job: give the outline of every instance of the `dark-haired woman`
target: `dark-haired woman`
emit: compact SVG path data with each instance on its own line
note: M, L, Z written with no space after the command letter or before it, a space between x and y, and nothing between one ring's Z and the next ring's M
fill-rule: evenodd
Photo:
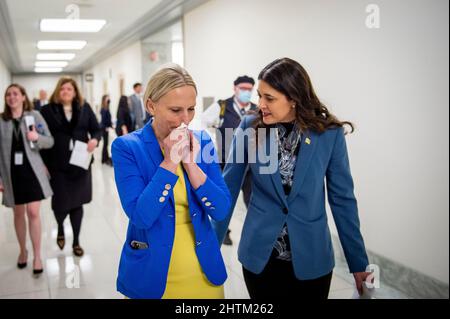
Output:
M130 110L130 104L127 96L121 96L119 102L117 113L117 115L116 132L117 136L122 136L132 132L133 131L132 126L132 120Z
M64 220L69 214L73 232L73 241L72 246L73 254L78 257L83 256L84 252L79 242L79 237L83 214L83 204L89 203L92 199L92 178L90 164L87 170L81 167L70 164L72 151L77 141L87 144L87 152L92 153L98 145L102 133L96 117L89 104L85 102L75 80L63 77L58 82L50 99L50 103L42 108L41 113L46 121L55 140L55 144L53 148L42 153L51 176L51 183L54 193L52 200L52 207L58 225L57 242L58 247L62 250L65 245Z
M27 255L26 244L27 228L26 217L28 217L28 226L33 248L33 274L38 275L43 272L43 265L41 257L41 231L40 208L41 200L50 197L52 193L47 172L39 152L39 150L53 147L54 140L49 131L46 123L39 112L33 110L24 88L18 84L11 84L6 90L4 98L5 108L0 117L0 193L3 193L3 204L14 209L14 224L20 250L17 266L21 269L27 266Z
M227 220L214 223L219 240L223 239L236 202L245 172L248 168L252 175L252 188L253 192L244 224L237 257L243 266L244 277L251 299L276 298L303 298L324 299L328 297L334 264L334 256L325 207L325 188L350 271L354 276L358 291L362 293L362 284L369 274L365 270L369 263L360 231L357 204L354 194L345 139L344 126L348 125L353 132L353 125L349 122L341 122L321 103L314 91L308 74L300 64L288 58L276 60L263 69L259 76L259 114L245 117L235 135L227 164L224 170L224 176L232 197L232 208Z
M101 120L100 124L102 131L103 142L102 155L102 163L112 166L112 160L109 154L108 148L109 146L109 131L112 127L112 123L111 114L109 109L110 105L110 99L109 95L103 95L101 105L100 116L101 114Z

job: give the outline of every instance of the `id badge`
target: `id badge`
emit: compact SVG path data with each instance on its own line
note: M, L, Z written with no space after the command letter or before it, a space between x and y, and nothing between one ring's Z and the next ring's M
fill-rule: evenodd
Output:
M69 150L72 151L74 147L74 144L72 138L69 143Z
M23 153L21 152L15 152L14 161L14 163L16 166L23 165Z

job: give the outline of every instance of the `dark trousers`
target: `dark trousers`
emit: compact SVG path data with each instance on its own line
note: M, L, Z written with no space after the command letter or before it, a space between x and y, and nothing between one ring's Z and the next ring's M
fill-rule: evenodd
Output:
M109 132L105 129L103 131L103 137L102 135L103 140L102 157L102 163L105 163L110 160L110 157L108 151L109 136Z
M259 300L264 299L268 300L289 299L294 299L298 300L305 299L317 299L324 300L328 298L332 276L332 272L322 277L311 280L300 280L295 277L293 266L291 261L284 261L271 257L265 268L261 274L255 274L251 272L243 267L243 273L245 282L251 299Z
M79 236L81 228L81 224L83 215L83 207L82 206L75 208L68 211L58 212L54 212L56 220L58 224L58 236L64 236L64 229L63 224L65 219L69 214L73 232L73 246L79 245Z

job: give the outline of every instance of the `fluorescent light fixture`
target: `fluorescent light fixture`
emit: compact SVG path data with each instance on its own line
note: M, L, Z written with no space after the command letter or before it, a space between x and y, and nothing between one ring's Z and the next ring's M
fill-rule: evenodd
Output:
M38 49L45 50L80 50L84 48L88 42L84 41L38 41L37 45Z
M81 32L92 33L99 32L103 28L106 23L106 20L88 19L42 19L40 22L40 28L41 32Z
M66 67L68 64L68 62L66 61L36 61L35 63L35 67Z
M69 61L74 59L75 55L74 53L38 53L36 56L36 60L47 61L65 61L65 60Z
M62 68L56 68L58 67L51 68L47 68L37 67L33 70L37 73L58 73L62 71L64 69Z

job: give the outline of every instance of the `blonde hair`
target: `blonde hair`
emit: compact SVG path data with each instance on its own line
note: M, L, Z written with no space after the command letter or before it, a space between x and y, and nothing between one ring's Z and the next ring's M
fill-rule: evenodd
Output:
M148 82L144 96L145 106L149 99L153 102L157 102L166 94L171 90L185 86L193 86L197 94L197 89L196 85L194 81L190 75L185 69L180 66L176 64L171 63L162 66L159 70L154 73Z
M60 92L63 85L67 83L69 83L73 86L76 96L75 94L74 100L78 103L80 107L82 107L84 103L84 99L78 86L75 80L69 77L63 77L59 79L59 80L50 98L50 103L59 104L61 103L59 97Z

